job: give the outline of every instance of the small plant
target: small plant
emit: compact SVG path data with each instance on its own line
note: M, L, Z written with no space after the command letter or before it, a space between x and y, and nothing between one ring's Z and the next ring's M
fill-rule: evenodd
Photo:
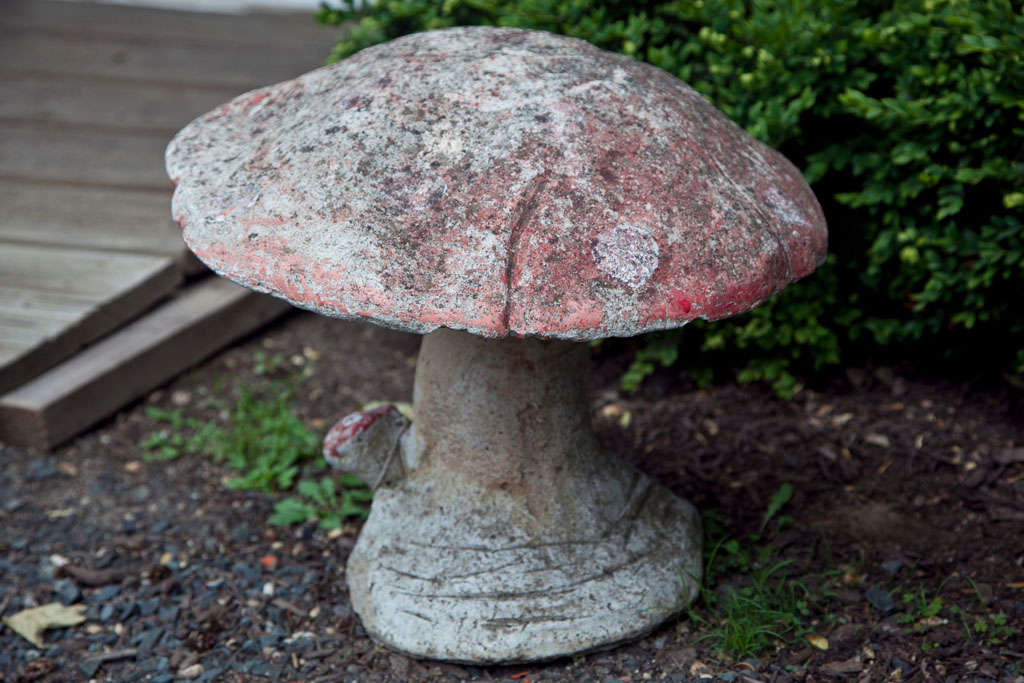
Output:
M184 417L182 409L168 410L155 407L146 407L146 415L153 420L167 423L168 427L152 433L139 444L143 451L143 458L147 461L164 461L176 459L184 454L202 451L215 426L211 423L204 424L194 418ZM185 430L191 431L189 435L184 434Z
M973 627L973 631L979 638L984 638L986 643L991 646L996 646L1002 644L1015 635L1015 631L1013 627L1009 625L1007 616L1003 613L998 613L979 616L974 620Z
M299 481L297 488L299 495L283 499L275 504L274 513L268 521L276 525L287 525L301 523L311 519L317 519L323 529L332 529L340 527L343 520L347 518L366 519L368 512L368 504L372 499L373 495L363 482L353 475L342 475L336 479L324 478L319 481Z
M295 416L291 403L291 390L276 382L262 395L243 387L229 415L227 427L182 416L182 410L169 411L156 408L147 409L147 415L155 420L167 423L168 427L152 434L140 443L146 460L169 460L186 453L205 455L243 473L229 483L229 488L269 492L290 489L302 463L306 461L316 461L319 439Z
M809 618L813 610L825 598L816 598L807 584L790 576L787 569L793 561L779 558L777 548L761 543L761 532L748 534L745 543L728 536L723 518L714 512L704 515L705 543L705 570L699 606L689 609L690 618L710 631L700 639L711 641L716 649L735 659L757 656L809 634ZM791 485L783 484L771 498L760 527L762 532L773 519L784 521L778 514L794 493Z
M144 459L151 461L166 461L188 454L203 456L241 472L226 485L231 489L254 490L270 494L294 489L297 493L277 502L268 523L284 525L315 519L326 529L337 528L347 518L366 519L372 493L359 479L351 475L297 481L301 474L322 470L327 466L319 456L320 436L306 427L295 413L292 403L293 387L281 381L273 381L255 389L242 387L233 406L216 405L226 417L223 424L185 416L182 409L146 408L146 416L164 426L150 434L140 442ZM283 365L283 356L255 352L253 371L259 375L273 374Z
M905 612L897 617L897 621L902 624L913 623L934 618L940 613L944 606L942 598L937 595L929 598L926 590L919 586L916 590L904 591L901 597L901 601L904 606Z
M768 524L781 510L792 497L793 489L792 485L784 482L772 496L763 518L759 531L763 533ZM789 517L781 516L777 521L781 524L787 521L791 521Z
M285 366L285 359L283 355L279 353L270 355L263 351L256 351L253 355L253 373L259 376L267 376L272 375Z
M717 649L736 659L742 659L774 650L778 644L794 640L810 632L806 625L810 612L810 591L806 585L787 576L783 571L790 561L780 561L770 567L754 569L751 585L736 587L727 585L717 592L706 585L702 589L702 602L712 615L706 618L691 608L690 615L695 622L710 628L710 632L700 638L712 642Z

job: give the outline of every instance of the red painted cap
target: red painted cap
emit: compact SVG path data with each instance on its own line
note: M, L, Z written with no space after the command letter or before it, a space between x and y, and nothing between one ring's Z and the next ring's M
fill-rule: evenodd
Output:
M467 27L413 34L366 50L341 62L237 98L187 125L167 147L167 170L177 184L172 210L189 247L217 273L328 316L363 319L419 333L445 326L487 336L525 335L582 340L676 327L694 318L718 319L750 309L824 261L827 235L821 208L800 173L781 155L755 140L684 83L655 67L598 49L582 41L537 31Z

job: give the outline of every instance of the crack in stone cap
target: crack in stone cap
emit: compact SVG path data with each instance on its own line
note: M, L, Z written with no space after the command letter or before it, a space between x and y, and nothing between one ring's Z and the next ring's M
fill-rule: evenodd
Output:
M242 95L191 122L167 146L166 169L177 185L172 210L189 247L216 273L328 316L363 319L421 334L443 326L491 337L514 335L584 340L675 327L695 318L717 319L748 310L824 261L827 237L822 210L799 172L782 156L749 136L688 86L662 70L567 37L536 31L464 26L415 34L366 49L339 63Z

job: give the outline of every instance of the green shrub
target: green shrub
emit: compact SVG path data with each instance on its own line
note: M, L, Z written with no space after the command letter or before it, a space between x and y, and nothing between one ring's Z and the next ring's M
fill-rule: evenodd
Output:
M322 8L318 16L324 23L354 22L329 59L337 61L366 46L411 32L456 25L483 24L543 29L582 38L600 47L643 59L684 79L755 136L782 151L803 170L822 203L830 225L831 257L817 274L794 285L752 313L712 325L699 320L681 334L653 337L653 349L641 352L625 381L635 387L657 363L674 362L680 345L715 353L700 355L708 364L740 361L740 380L770 380L781 394L791 394L798 386L792 374L870 357L934 359L964 367L1024 371L1024 316L1019 315L1024 269L1024 10L1002 0L912 0L890 3L831 0L827 2L698 0L643 3L581 0L397 0L377 1L360 10Z

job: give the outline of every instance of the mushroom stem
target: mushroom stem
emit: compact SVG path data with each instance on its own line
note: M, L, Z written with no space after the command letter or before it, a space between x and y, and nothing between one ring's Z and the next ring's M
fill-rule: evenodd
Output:
M416 418L411 442L412 466L421 477L445 477L450 483L481 497L500 493L518 502L517 510L524 514L512 523L536 527L541 533L548 525L574 523L565 517L579 505L573 497L572 485L599 447L590 423L589 390L589 349L582 343L511 338L493 340L443 328L424 337L417 366L414 399Z
M414 391L415 420L401 442L405 476L378 488L369 518L350 557L347 578L352 603L370 634L390 647L418 656L473 662L502 662L539 660L602 647L643 635L690 602L698 591L700 571L700 532L694 508L602 448L590 427L588 348L583 344L515 338L491 340L442 328L423 338Z

